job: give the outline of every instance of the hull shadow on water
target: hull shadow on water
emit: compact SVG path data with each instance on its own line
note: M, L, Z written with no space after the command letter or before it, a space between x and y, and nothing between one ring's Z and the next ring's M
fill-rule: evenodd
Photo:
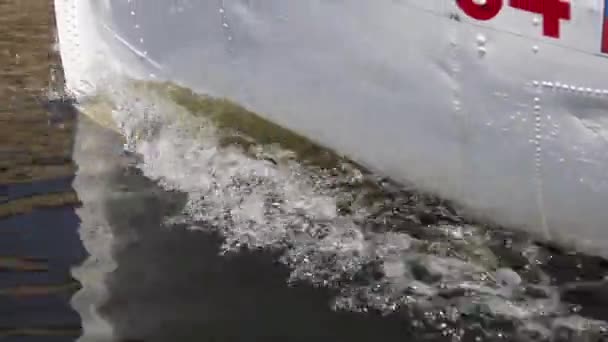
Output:
M112 235L111 258L115 267L108 267L105 284L107 296L99 299L99 312L112 328L115 339L125 341L250 341L274 339L284 341L375 341L380 335L384 341L402 341L408 334L400 319L350 313L340 313L332 311L329 304L332 294L325 290L302 286L289 287L285 282L290 272L268 252L246 252L231 256L219 256L221 239L214 234L188 230L184 227L168 227L163 224L164 217L178 213L185 202L185 194L165 191L128 166L128 158L122 153L118 137L82 117L78 134L86 143L77 143L76 160L81 166L81 171L75 180L76 188L83 198L84 206L80 213L85 225L100 220L91 218L100 212L87 209L87 202L94 206L103 203L103 217ZM92 167L91 158L103 161L98 168ZM83 292L89 291L85 281ZM86 234L82 234L86 245Z
M79 168L74 184L84 205L78 214L83 222L81 235L94 260L105 260L107 268L94 263L89 271L104 274L87 278L101 280L103 289L97 291L96 307L114 338L124 341L244 341L273 339L291 341L374 341L380 336L385 340L447 341L451 339L435 327L412 329L411 323L428 313L400 311L389 317L331 311L330 303L335 293L305 285L287 286L290 271L277 261L277 256L267 251L242 252L237 255L220 256L222 238L209 232L194 231L164 223L165 219L180 213L186 201L186 194L163 190L158 184L143 176L135 166L134 158L124 152L120 136L83 116L80 120L75 155ZM606 261L599 258L567 253L550 246L539 246L544 256L540 266L562 291L562 300L575 306L574 311L586 317L605 320L607 313L605 307L607 297L601 280L606 273ZM497 332L496 338L483 338L484 341L504 340L507 335L518 341L528 341L525 336L513 337L518 327L510 320L490 319L482 325L483 315L458 323L458 327L468 331L462 341L477 341L476 336L486 336L485 329ZM505 265L523 272L530 261L522 262L516 251L505 246L492 249ZM90 304L76 298L75 303L83 317L87 338L87 315L83 308ZM106 234L110 237L103 248L98 233L100 225L106 227ZM84 288L80 295L92 288L82 276ZM497 231L491 243L502 242Z

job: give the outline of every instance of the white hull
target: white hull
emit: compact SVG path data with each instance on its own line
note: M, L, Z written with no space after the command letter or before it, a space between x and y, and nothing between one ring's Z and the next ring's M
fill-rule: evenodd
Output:
M130 71L174 80L203 92L232 99L282 125L310 137L397 181L410 182L467 206L476 214L596 254L608 255L608 174L608 60L601 52L604 0L580 0L571 4L571 20L560 20L560 38L544 37L542 19L533 21L533 14L504 5L499 14L488 22L471 19L451 0L371 0L224 0L132 0L126 1L56 0L61 48L69 87L77 90L90 72L100 39L111 48L111 56Z

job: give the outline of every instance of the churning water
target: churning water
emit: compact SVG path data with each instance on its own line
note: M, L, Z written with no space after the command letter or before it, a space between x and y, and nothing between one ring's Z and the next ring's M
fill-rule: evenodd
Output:
M440 199L395 185L300 137L266 122L234 103L201 95L171 84L122 80L117 76L106 79L96 95L82 102L82 111L99 120L108 120L124 136L124 148L133 166L166 191L185 194L187 199L179 212L162 218L166 226L216 233L222 237L222 247L218 252L226 258L247 251L268 251L291 271L285 283L296 286L309 285L331 289L333 294L329 306L335 310L402 318L404 325L420 339L439 340L578 340L599 339L606 334L606 289L603 280L608 268L602 259L563 253L556 249L536 243L527 235L472 222L463 217L457 208Z
M205 95L171 83L149 80L137 81L105 62L71 69L95 75L94 82L89 79L84 94L76 94L82 111L99 123L120 133L131 169L136 169L156 186L171 194L181 194L185 198L177 211L162 214L163 225L179 231L185 228L220 236L221 246L215 253L227 259L253 252L268 252L272 257L267 260L281 263L289 271L283 286L310 286L328 289L332 295L328 307L336 311L349 312L374 319L379 315L403 326L404 338L412 337L416 340L481 341L599 341L606 338L608 313L607 264L604 260L561 251L556 248L538 243L526 234L474 222L451 203L418 191L415 186L397 185L300 136L268 122L234 102ZM111 253L112 232L99 233L92 223L83 236L86 244L89 235L89 250L113 263ZM102 235L106 244L92 237ZM86 49L75 44L68 49ZM276 291L271 286L258 291ZM138 53L137 58L147 58L145 53ZM285 315L290 316L290 307L285 307ZM209 260L188 260L194 264Z

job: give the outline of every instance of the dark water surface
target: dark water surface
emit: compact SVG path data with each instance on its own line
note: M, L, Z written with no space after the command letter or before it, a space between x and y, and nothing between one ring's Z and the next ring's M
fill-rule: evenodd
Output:
M128 186L129 191L142 192L127 200L114 200L108 203L108 213L117 241L130 240L117 250L115 256L119 267L109 278L110 299L102 308L102 313L108 316L117 329L119 336L138 338L148 341L180 340L185 341L236 341L276 339L286 341L375 341L380 333L385 341L402 340L402 326L400 322L352 314L338 314L329 309L330 296L326 292L305 287L287 288L286 282L289 272L274 261L272 256L263 252L243 254L227 258L219 256L220 239L210 234L163 227L162 219L180 199L180 195L163 193L152 184L137 176L122 176L117 182Z
M79 123L79 139L87 140L77 144L74 157L81 167L75 182L78 193L83 193L83 210L78 211L85 225L100 222L102 217L113 235L112 257L117 267L107 274L106 284L109 295L100 301L100 313L113 327L117 340L162 341L376 341L380 335L385 341L402 341L407 332L400 319L332 311L330 306L331 292L304 286L287 286L288 271L272 254L264 252L246 252L230 256L219 256L221 238L212 234L163 224L164 218L178 212L185 203L185 194L165 191L128 166L128 156L121 154L118 136L83 117ZM90 205L99 205L100 210L84 211ZM93 160L104 161L95 167Z

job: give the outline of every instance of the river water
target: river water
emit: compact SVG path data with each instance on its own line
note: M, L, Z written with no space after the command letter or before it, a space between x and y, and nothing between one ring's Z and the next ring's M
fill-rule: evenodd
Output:
M349 166L347 172L336 175L319 168L307 168L297 157L282 165L283 152L261 146L253 155L235 144L199 118L191 120L194 106L215 109L216 104L183 95L163 97L166 89L131 91L123 83L112 83L108 94L116 108L112 113L102 105L86 103L77 106L62 90L61 62L55 49L52 0L10 0L0 3L0 121L0 341L48 340L115 341L393 341L599 341L605 339L608 316L607 261L536 243L525 235L464 220L447 202L397 187ZM375 203L357 206L348 189L360 189L361 178L381 184ZM120 129L114 130L98 120L109 115ZM264 129L271 137L287 141L293 137ZM327 160L320 157L306 155L310 160ZM326 153L311 147L312 153Z

